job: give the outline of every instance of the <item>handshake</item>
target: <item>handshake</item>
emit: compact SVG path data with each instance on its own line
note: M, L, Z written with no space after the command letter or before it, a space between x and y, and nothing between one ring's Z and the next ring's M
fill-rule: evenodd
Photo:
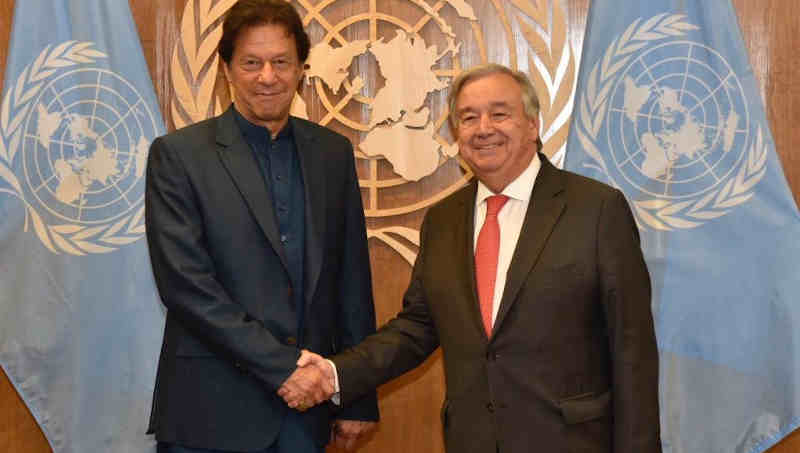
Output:
M289 407L302 412L331 398L335 391L335 381L334 370L330 363L320 355L303 349L297 363L297 368L281 386L277 393L282 397Z
M297 368L281 386L278 391L278 395L284 399L288 406L301 412L330 399L334 395L336 379L334 368L326 359L319 355L303 349L297 363ZM334 444L341 448L349 451L353 449L359 439L375 428L376 422L355 420L334 420L332 428L331 438Z

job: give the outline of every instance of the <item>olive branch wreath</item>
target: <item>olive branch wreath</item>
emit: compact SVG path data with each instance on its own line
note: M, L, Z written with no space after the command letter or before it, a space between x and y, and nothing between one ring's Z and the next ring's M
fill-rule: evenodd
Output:
M195 0L187 0L184 9L178 42L173 53L170 72L172 84L175 95L171 103L172 118L176 128L180 128L222 113L222 106L220 100L216 95L215 89L219 68L219 58L217 52L217 46L222 35L222 19L226 12L235 4L237 0L222 0L212 5L212 0L201 0L195 9Z
M0 189L0 193L5 193L19 198L25 206L24 231L28 231L31 224L35 233L45 247L55 254L64 253L81 256L91 253L109 253L124 245L130 244L141 238L145 231L143 206L134 213L115 222L91 227L74 224L59 224L51 225L45 222L33 206L25 200L21 184L12 170L21 142L23 129L21 125L31 112L32 102L50 77L63 69L82 64L91 64L107 55L93 48L94 43L70 40L54 46L49 45L36 57L32 64L25 67L13 85L8 90L0 107L0 180L10 185L12 189Z
M616 79L615 75L643 48L653 42L686 35L689 30L696 30L700 28L685 21L686 16L663 13L642 22L641 18L633 22L622 35L613 41L603 56L592 69L588 78L586 91L579 102L577 135L583 148L596 163L584 165L604 173L615 186L619 187L609 171L605 161L596 144L598 135L607 111L611 89ZM723 216L736 206L745 202L753 196L752 189L763 177L766 172L768 145L764 140L763 132L760 126L748 150L748 155L735 176L722 186L700 197L682 201L670 201L656 198L630 201L639 220L652 229L664 231L693 228L703 225L707 221Z
M574 56L568 44L567 35L568 30L566 12L561 5L557 5L557 0L546 2L534 2L530 0L509 0L521 12L521 16L528 18L541 28L542 33L526 20L517 20L521 31L530 49L528 56L529 76L539 98L541 122L539 130L541 135L549 134L548 140L543 140L543 153L551 158L565 145L569 131L570 122L568 118L558 126L561 113L572 106L570 102L576 79L576 65ZM537 70L535 58L539 59L545 71ZM565 68L560 73L559 68L564 58L567 59ZM552 20L548 19L552 13ZM551 132L554 127L558 128Z

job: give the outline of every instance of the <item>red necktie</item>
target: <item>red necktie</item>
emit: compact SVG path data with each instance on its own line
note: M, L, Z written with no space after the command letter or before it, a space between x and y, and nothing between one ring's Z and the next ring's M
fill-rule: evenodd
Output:
M476 280L482 318L487 337L491 337L492 327L492 315L494 290L496 281L500 239L500 232L497 214L509 198L504 195L493 195L487 199L487 209L485 221L480 231L475 249L475 264Z

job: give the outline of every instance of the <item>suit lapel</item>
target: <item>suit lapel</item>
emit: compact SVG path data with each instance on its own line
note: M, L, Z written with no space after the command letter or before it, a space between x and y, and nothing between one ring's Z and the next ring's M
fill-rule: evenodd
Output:
M531 199L513 257L508 270L506 282L498 314L493 327L493 333L498 330L516 299L519 291L537 262L542 251L565 207L565 203L563 195L564 186L561 174L549 161L546 156L539 154L542 165L533 188Z
M470 293L467 297L459 298L454 298L457 300L463 300L467 306L466 308L471 315L473 322L473 327L480 332L480 336L488 341L483 324L479 303L475 273L474 246L475 222L475 200L477 189L477 183L475 179L465 190L461 192L461 198L459 204L462 214L462 219L463 231L456 231L457 248L456 250L460 249L461 262L466 267L463 271L468 277Z
M297 154L300 164L303 180L305 196L305 237L305 246L306 268L307 272L305 286L306 308L310 305L320 274L322 263L322 255L324 250L326 199L326 172L324 166L324 159L317 155L318 146L315 135L311 132L305 123L294 118L290 117L292 124Z
M224 166L248 205L254 217L279 257L284 267L288 269L287 260L282 244L272 203L272 198L269 186L265 182L251 148L245 140L235 120L231 108L220 116L217 122L217 135L218 153Z

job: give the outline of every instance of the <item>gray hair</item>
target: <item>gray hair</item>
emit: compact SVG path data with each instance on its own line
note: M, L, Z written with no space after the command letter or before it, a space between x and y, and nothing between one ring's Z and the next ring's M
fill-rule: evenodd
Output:
M521 90L521 94L524 111L527 117L538 121L539 111L540 107L539 100L534 87L527 75L520 71L515 70L499 64L490 63L473 67L459 74L453 82L448 97L448 105L449 109L448 122L451 131L454 135L458 132L459 121L456 110L456 103L459 93L467 83L494 74L506 74L513 78L518 84ZM536 138L537 150L541 150L543 145L540 136Z

